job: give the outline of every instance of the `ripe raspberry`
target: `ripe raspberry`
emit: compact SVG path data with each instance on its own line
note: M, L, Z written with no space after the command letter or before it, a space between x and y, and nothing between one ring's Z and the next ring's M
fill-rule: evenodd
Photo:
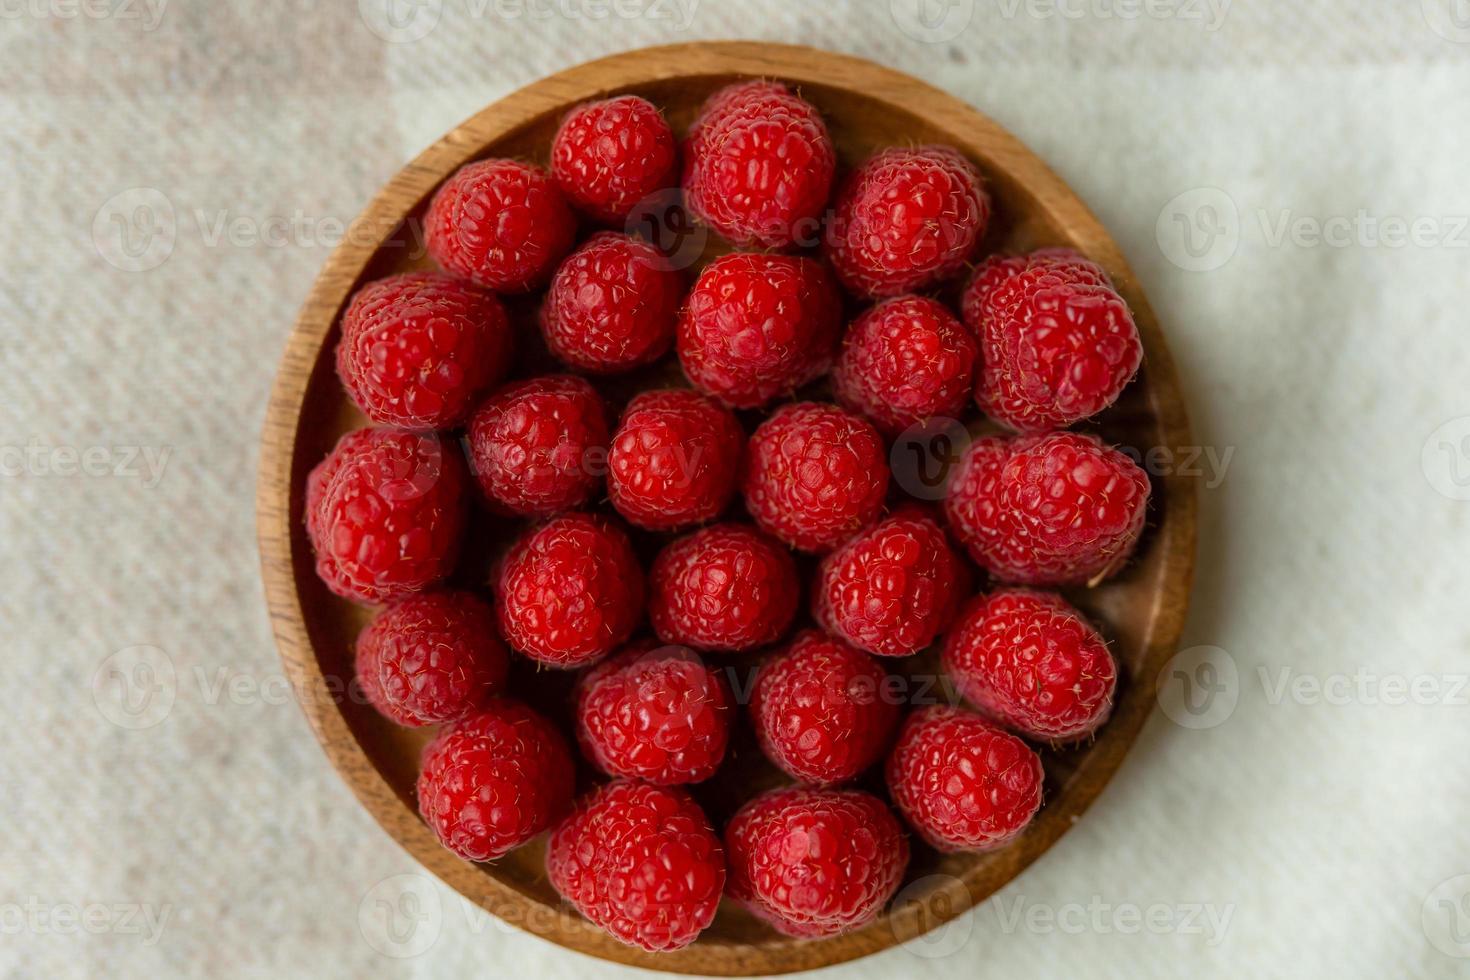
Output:
M730 85L711 96L692 126L685 147L684 184L686 199L691 212L737 246L779 249L818 238L821 213L829 197L836 159L834 147L818 110L777 82L754 81Z
M1064 427L1094 415L1113 403L1137 371L1144 355L1133 317L1101 267L1068 249L1045 249L1025 257L992 257L977 268L964 292L963 309L966 321L980 339L984 366L975 388L975 398L987 414L1011 428L1028 432Z
M467 164L448 178L432 198L425 220L425 245L431 257L446 270L486 288L504 292L526 291L545 283L556 263L572 248L576 230L575 217L550 176L540 168L509 159L488 159Z
M923 839L942 852L991 850L1010 842L1024 829L1041 805L1043 772L1039 757L1024 742L965 709L939 705L916 710L905 722L887 764L886 778L894 805Z
M649 619L662 642L683 644L704 651L741 652L775 642L790 625L798 604L800 588L794 561L786 549L748 526L727 523L697 531L668 544L656 558L650 573Z
M989 437L976 440L965 453L953 475L944 507L949 524L974 559L1001 582L1028 585L1066 585L1094 583L1115 574L1130 556L1142 532L1150 493L1148 477L1132 459L1091 436L1067 432L1009 438Z
M691 291L678 323L677 351L685 374L694 386L737 408L756 408L817 378L830 367L841 330L841 304L837 287L824 265L809 258L739 253L719 257L704 268Z
M813 615L824 628L866 651L883 656L906 657L925 649L951 624L971 586L970 569L951 547L942 528L925 510L915 505L905 507L859 534L822 560L813 598Z
M900 824L881 800L860 791L791 787L768 792L750 801L732 818L725 832L732 896L787 935L806 938L831 936L866 925L875 919L900 884L909 859L909 845Z
M409 273L371 282L356 293L341 320L341 337L336 348L337 371L352 400L376 423L415 429L442 429L456 426L468 412L477 393L499 381L509 370L514 340L503 308L495 295L438 273Z
M550 827L570 806L573 793L573 760L564 739L550 722L526 706L508 699L492 699L482 710L440 731L424 750L417 785L420 813L445 846L467 861L487 861L497 859Z
M959 417L972 396L974 372L979 355L976 341L965 328L941 303L924 297L905 296L884 300L861 315L849 328L833 374L834 391L843 405L868 416L882 430L894 434L909 426L936 417Z
M498 637L493 608L466 592L446 591L408 597L381 611L358 636L355 663L357 676L368 701L388 719L402 726L415 727L452 721L466 715L503 686L508 668L508 653Z
M546 516L584 504L597 492L609 438L605 407L600 397L587 380L567 375L550 375L513 384L499 390L473 413L468 423L466 443L472 472L493 508L514 516Z
M629 523L655 530L669 530L714 519L724 511L734 494L745 436L734 414L709 398L688 389L670 389L641 393L629 403L610 445L607 489L613 506Z
M724 756L730 733L731 696L722 677L689 649L642 641L588 671L578 682L576 696L577 738L586 756L609 775L640 778L660 786L700 782L715 774Z
M580 800L572 814L553 830L546 853L549 882L588 919L622 942L655 952L679 949L690 944L715 917L726 879L724 851L705 814L683 790L618 779L594 790Z
M315 553L317 574L335 594L362 603L379 604L423 590L443 579L453 570L467 514L465 465L457 448L436 435L370 427L345 434L330 454L307 476L306 527Z
M677 149L673 133L657 107L639 96L625 95L580 105L567 113L551 144L551 172L562 192L574 206L603 223L622 223L642 198L675 185Z
M643 574L626 534L607 520L576 512L556 518L524 534L499 562L495 575L500 630L512 647L523 654L549 666L567 668L583 666L602 658L626 641L642 618L645 591Z
M762 423L749 440L743 490L747 507L758 526L794 547L806 551L825 551L843 542L880 514L887 487L889 470L882 438L868 422L833 405L809 402L785 406Z
M839 279L852 292L871 297L884 297L922 290L959 273L985 233L991 211L991 201L976 168L954 149L942 146L923 146L912 149L890 148L872 156L848 177L841 190L827 231L827 250Z
M1021 589L1007 589L973 600L947 638L943 658L944 669L955 681L960 693L983 713L1027 736L1055 742L1073 740L1093 734L1110 715L1117 677L1116 665L1103 639L1081 614L1058 595Z
M887 674L875 659L842 642L811 629L801 632L784 650L760 668L751 692L750 713L762 750L778 767L796 779L816 785L833 785L851 780L883 757L899 721L900 707L886 690Z
M598 373L614 373L650 363L665 354L671 346L684 289L684 278L654 246L618 233L602 232L591 237L563 261L557 269L540 310L541 328L551 354L576 368Z

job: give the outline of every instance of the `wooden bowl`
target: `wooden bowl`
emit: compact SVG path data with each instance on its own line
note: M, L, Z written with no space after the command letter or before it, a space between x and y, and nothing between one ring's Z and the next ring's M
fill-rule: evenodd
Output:
M417 815L414 792L418 753L428 734L396 728L346 692L352 673L352 644L368 612L330 595L316 578L302 517L305 477L343 432L365 424L333 374L338 314L359 284L394 272L425 266L413 223L440 182L466 161L487 156L513 156L543 161L562 113L578 102L617 93L638 93L664 108L680 132L709 92L737 78L774 77L797 86L825 114L844 167L887 145L938 142L956 146L982 167L998 206L986 251L1068 244L1103 264L1134 311L1147 356L1141 376L1097 427L1109 440L1139 449L1189 447L1191 440L1179 385L1163 335L1121 252L1088 210L1052 172L1015 139L971 107L913 78L862 60L808 48L760 43L693 43L625 53L560 72L502 99L444 137L396 175L371 203L322 269L287 343L264 428L258 500L259 539L268 604L282 660L330 760L382 826L430 871L501 919L567 947L618 962L660 970L723 975L759 975L809 969L853 959L919 936L986 897L1020 873L1073 825L1119 766L1154 703L1156 677L1179 640L1193 574L1196 498L1192 480L1179 474L1156 474L1150 525L1135 561L1115 580L1072 596L1109 635L1123 671L1114 717L1091 744L1062 751L1044 749L1046 804L1019 841L993 854L941 856L916 845L907 887L884 916L865 929L822 941L785 939L728 902L698 943L679 952L654 955L618 943L562 904L546 879L540 841L489 865L467 864L443 848ZM748 736L736 744L721 776L694 790L718 824L749 793L777 779ZM512 691L564 716L568 677L542 670L532 692L513 675ZM934 671L934 659L919 657L899 665L910 672ZM503 528L478 531L490 543ZM484 567L463 572L472 585Z

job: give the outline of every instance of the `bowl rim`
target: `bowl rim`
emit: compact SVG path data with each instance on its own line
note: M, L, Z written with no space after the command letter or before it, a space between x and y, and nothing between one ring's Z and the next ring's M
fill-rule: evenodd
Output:
M775 940L759 946L712 938L672 953L652 954L619 943L565 907L550 909L533 896L448 852L379 771L351 730L338 702L340 686L329 683L318 662L297 585L305 539L301 519L305 473L315 461L299 459L303 408L330 331L367 266L401 221L457 167L481 153L485 146L570 105L620 89L674 78L742 75L848 89L900 109L922 105L922 115L938 128L964 131L987 147L993 167L1026 176L1025 187L1074 243L1107 270L1133 309L1147 352L1150 404L1169 446L1188 447L1192 441L1180 384L1165 338L1125 259L1107 232L1071 189L1025 146L981 112L935 86L864 59L804 46L744 41L699 41L625 51L552 74L502 97L442 137L394 175L372 199L318 273L286 342L262 430L257 491L257 533L266 603L281 661L306 718L332 764L380 826L425 869L500 919L564 947L623 964L670 972L728 975L770 975L837 964L908 941L966 911L1022 872L1072 826L1118 769L1151 711L1159 671L1174 653L1183 631L1195 567L1197 480L1174 472L1155 480L1168 504L1155 530L1164 554L1143 639L1142 670L1098 741L1083 757L1073 778L1088 784L1043 808L1033 829L1006 850L1009 874L997 886L953 876L920 898L890 910L870 927L823 941Z

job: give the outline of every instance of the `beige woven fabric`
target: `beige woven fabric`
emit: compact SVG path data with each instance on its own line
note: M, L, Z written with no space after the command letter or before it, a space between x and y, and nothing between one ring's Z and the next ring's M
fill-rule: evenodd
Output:
M935 939L843 967L830 976L1020 977L1464 976L1470 952L1466 582L1470 567L1470 230L1470 8L1461 0L921 0L858 2L618 0L318 0L0 0L1 162L0 399L0 610L7 646L0 669L0 976L607 977L628 974L499 925L429 879L365 815L329 768L280 678L257 580L252 505L257 435L274 366L290 322L333 238L405 159L484 104L546 73L603 53L669 40L747 36L825 46L882 61L942 86L994 116L1047 159L1098 213L1129 255L1166 326L1188 387L1206 483L1200 574L1186 657L1166 679L1166 702L1093 812L1028 874Z

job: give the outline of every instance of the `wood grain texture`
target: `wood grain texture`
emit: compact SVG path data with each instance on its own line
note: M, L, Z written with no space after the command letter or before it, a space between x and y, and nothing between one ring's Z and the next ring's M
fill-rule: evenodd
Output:
M418 752L427 734L395 728L349 694L352 640L368 614L330 595L316 579L302 518L305 476L341 433L365 423L337 384L332 363L336 319L353 290L364 281L425 264L412 224L439 183L468 159L505 155L543 161L558 119L572 104L614 93L635 92L662 106L680 132L708 92L738 77L775 77L793 84L826 115L843 167L884 146L932 141L955 145L980 165L997 200L997 217L984 245L987 252L1069 244L1103 264L1134 311L1146 352L1145 368L1121 401L1096 426L1109 440L1144 451L1155 446L1181 451L1192 443L1177 377L1156 318L1116 245L1077 197L1021 144L973 108L911 77L858 59L796 46L737 42L686 44L620 54L559 73L508 96L455 129L399 172L369 205L320 272L286 346L264 428L257 502L259 543L268 605L281 656L311 724L333 764L385 830L433 874L505 921L580 952L651 969L713 975L763 975L816 968L863 956L912 938L971 907L1019 874L1073 825L1117 769L1153 706L1157 675L1178 644L1185 617L1195 558L1196 489L1192 478L1176 473L1157 474L1150 525L1137 557L1120 578L1070 596L1099 623L1119 656L1122 680L1113 718L1090 745L1044 752L1047 803L1018 842L993 854L941 856L918 846L902 898L881 920L858 932L815 942L782 937L728 903L698 944L673 954L653 955L619 944L563 906L545 879L540 842L529 845L493 865L470 865L443 849L417 815L412 793ZM734 746L727 767L738 775L696 790L717 822L754 789L776 778L749 739ZM537 673L538 701L554 705L568 686L565 676ZM911 675L934 670L932 657L902 662Z

